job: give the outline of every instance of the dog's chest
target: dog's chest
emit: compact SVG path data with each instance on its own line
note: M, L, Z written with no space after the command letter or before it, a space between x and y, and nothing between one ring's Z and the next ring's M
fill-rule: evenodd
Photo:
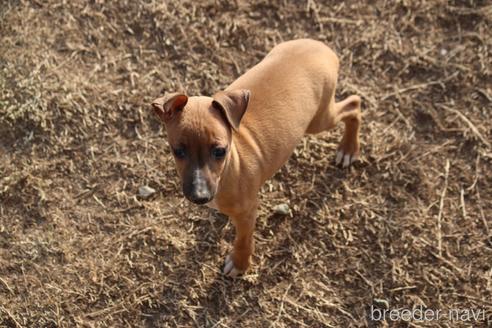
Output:
M215 199L214 199L205 205L209 206L208 207L213 209L218 210L218 207L215 201Z

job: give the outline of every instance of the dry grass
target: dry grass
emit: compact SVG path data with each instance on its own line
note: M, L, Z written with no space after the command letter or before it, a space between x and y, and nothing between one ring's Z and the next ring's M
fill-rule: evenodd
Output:
M3 0L0 11L0 323L1 327L111 327L136 326L159 327L354 327L395 325L368 320L370 305L406 308L421 305L434 309L479 308L492 312L492 34L492 6L486 1L373 1L367 5L356 1L171 1L107 1ZM233 235L227 219L183 201L165 139L165 132L150 112L148 103L163 90L186 89L189 94L210 94L223 87L265 55L277 42L305 36L325 41L339 53L342 62L338 93L340 97L356 92L364 98L363 161L347 172L333 166L334 153L341 131L306 138L286 166L264 187L257 233L257 250L254 269L242 280L232 281L221 277L220 269ZM487 326L486 322L441 321L397 323L402 326L454 327ZM146 183L158 190L156 197L146 201L136 198L138 187ZM287 201L292 209L290 217L272 215L272 207Z

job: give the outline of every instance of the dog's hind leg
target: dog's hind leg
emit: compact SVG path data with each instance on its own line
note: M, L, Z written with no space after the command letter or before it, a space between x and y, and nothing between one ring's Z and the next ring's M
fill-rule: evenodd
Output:
M359 133L361 122L361 112L360 107L361 101L360 96L352 95L342 101L335 103L334 99L332 96L328 110L325 110L316 115L307 130L307 133L317 133L333 129L341 120L345 125L345 130L341 141L337 151L336 160L336 164L341 164L345 167L347 167L358 158L360 150Z
M345 125L345 130L337 151L336 160L336 164L341 164L345 167L347 167L359 157L360 153L360 147L359 134L361 122L361 112L360 108L361 100L359 96L353 95L342 101L335 104L337 115L337 121L342 121Z

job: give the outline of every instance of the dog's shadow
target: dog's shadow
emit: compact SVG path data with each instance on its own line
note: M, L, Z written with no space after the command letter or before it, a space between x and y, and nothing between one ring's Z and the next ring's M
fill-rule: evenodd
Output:
M179 292L165 288L162 296L165 307L146 314L146 327L159 327L172 318L174 322L193 322L195 326L210 327L222 322L225 318L232 319L235 326L241 326L241 322L248 317L241 314L262 312L258 293L247 293L265 282L263 277L268 277L268 287L293 278L287 269L278 272L274 269L279 263L286 262L291 256L290 252L294 245L301 245L309 241L315 233L316 222L303 222L303 229L295 229L295 220L314 220L307 214L298 219L295 211L293 217L269 213L263 213L255 233L257 240L257 249L251 275L258 277L251 279L246 278L232 279L222 275L223 260L217 261L217 257L222 258L226 255L220 241L226 241L228 252L232 246L234 231L227 217L213 210L204 208L199 210L200 219L194 219L191 233L195 236L193 246L186 250L180 263L186 263L174 269L173 277L180 286ZM311 190L301 196L309 199L314 193L324 195L318 202L330 202L330 192L346 178L347 172L330 166L318 179ZM315 216L320 209L308 205L307 210ZM194 309L188 314L186 307ZM275 238L271 239L272 234Z
M254 258L252 272L247 275L256 276L252 279L246 278L232 279L225 277L219 272L207 289L200 301L202 311L197 319L199 326L213 326L226 318L234 320L234 326L241 326L244 318L250 317L251 313L258 313L262 312L258 293L249 293L248 291L264 283L264 277L268 277L266 285L270 287L293 278L291 273L286 270L276 270L277 265L284 263L291 257L290 253L295 243L298 246L310 241L317 227L313 219L305 215L301 218L297 218L295 211L293 217L270 212L262 214L255 233L257 246L257 251ZM318 200L322 202L330 201L330 192L347 177L347 171L330 167L316 182L311 190L306 192L304 197L309 198L314 193L320 194L322 190L323 197ZM220 239L226 237L228 244L232 243L233 234L230 228L225 234L216 235L218 244ZM303 230L295 229L297 219L313 221L303 223ZM320 209L308 204L308 211L316 217ZM227 225L227 217L217 214L220 219L222 228ZM250 313L248 316L241 316L242 313ZM272 235L276 237L272 239Z
M155 300L155 304L161 305L152 307L144 306L142 309L145 327L163 327L173 322L179 326L182 322L194 323L194 326L204 327L213 326L221 317L228 301L233 297L234 290L244 289L236 285L239 280L233 280L223 276L221 271L223 263L221 260L218 266L209 263L217 263L217 257L224 257L221 241L224 240L231 245L233 238L233 231L227 217L211 209L203 207L193 210L192 229L188 232L193 235L192 246L187 248L179 257L179 261L167 278L171 283L164 286L161 295L161 299ZM203 286L211 280L210 275L213 275L213 281L207 286Z
M232 309L231 306L236 298L244 296L244 291L253 287L253 282L243 279L234 279L227 277L222 274L223 265L224 265L223 259L227 253L231 250L234 237L234 230L232 224L230 224L228 217L214 210L209 210L209 218L198 225L194 229L196 241L196 246L188 251L187 255L189 259L195 259L198 267L206 265L218 257L221 259L211 267L207 268L208 273L213 272L214 276L206 288L199 286L201 291L200 297L196 300L199 308L196 312L196 316L193 320L196 327L209 327L216 326L223 318L233 314L236 316L237 312L244 313L248 311L247 307L238 311L238 308ZM224 241L227 244L225 253L220 241ZM201 277L199 279L201 283L209 283ZM205 248L203 239L207 235ZM240 322L239 315L236 322ZM200 268L196 269L200 272Z

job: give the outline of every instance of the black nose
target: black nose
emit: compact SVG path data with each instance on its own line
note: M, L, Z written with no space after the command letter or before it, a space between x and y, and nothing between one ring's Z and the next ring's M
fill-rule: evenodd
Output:
M190 200L194 203L199 205L208 203L211 199L210 195L205 197L192 197Z
M206 180L203 176L200 171L196 170L192 177L191 184L188 184L187 189L185 186L184 190L186 197L192 202L198 204L204 204L210 201L213 197Z
M198 204L204 204L208 202L212 199L211 193L207 187L200 187L194 186L194 187L188 197L191 202Z
M207 203L211 200L212 196L209 189L208 190L207 183L204 181L193 181L193 186L191 189L190 197L189 198L193 203L198 204L203 204Z

